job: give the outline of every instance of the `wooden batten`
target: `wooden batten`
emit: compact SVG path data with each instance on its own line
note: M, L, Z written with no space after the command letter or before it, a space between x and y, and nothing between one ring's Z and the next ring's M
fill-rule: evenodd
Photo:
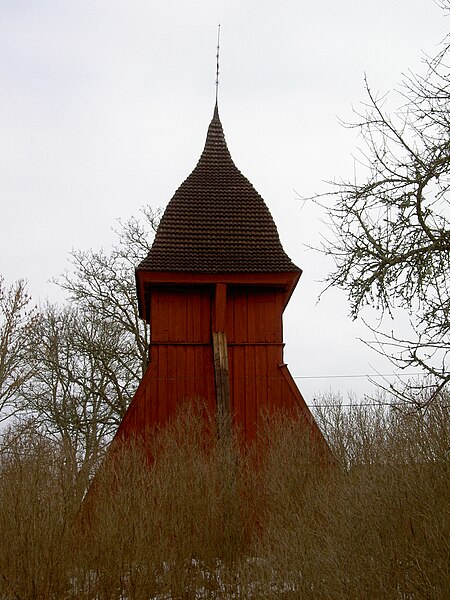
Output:
M214 304L213 319L212 327L213 331L220 332L225 332L226 314L226 309L227 287L226 283L216 283L215 288Z
M212 335L216 395L217 410L216 408L217 422L219 435L222 433L228 433L231 426L230 386L229 376L228 357L226 334L223 332L213 332Z
M214 304L214 308L212 318L212 339L217 409L216 410L218 430L219 435L230 433L231 421L230 386L229 376L228 353L227 337L225 332L226 318L226 304L227 286L223 283L217 283L215 287Z

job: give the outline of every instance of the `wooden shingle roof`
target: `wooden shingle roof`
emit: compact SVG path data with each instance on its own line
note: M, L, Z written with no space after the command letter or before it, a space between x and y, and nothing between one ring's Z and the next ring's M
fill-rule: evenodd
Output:
M301 272L283 250L275 224L269 211L262 198L247 179L236 167L228 150L216 105L212 121L209 126L204 149L196 167L174 194L164 213L148 256L139 265L138 270L192 272L202 273Z

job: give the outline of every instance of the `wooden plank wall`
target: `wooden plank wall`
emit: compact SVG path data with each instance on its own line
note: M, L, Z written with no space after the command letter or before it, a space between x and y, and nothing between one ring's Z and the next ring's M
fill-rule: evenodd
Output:
M217 324L217 311L213 286L193 286L185 288L166 286L152 289L150 318L151 334L151 362L119 430L126 437L130 431L142 431L157 424L162 424L177 412L184 402L203 402L212 415L216 412L216 395L212 333ZM255 437L258 419L262 412L282 408L289 410L299 409L310 413L283 362L282 314L285 298L283 289L266 287L249 287L227 285L226 293L225 338L228 344L228 358L231 414L238 429L244 432L246 440L250 441Z
M249 441L255 437L258 420L262 412L282 408L289 410L298 407L298 400L292 392L280 368L283 363L283 347L282 314L284 303L284 291L278 288L247 288L229 286L227 298L227 323L228 348L231 389L232 413L237 426L245 431L245 437Z
M151 360L146 373L121 424L117 435L127 437L133 432L144 432L146 428L151 428L156 424L164 424L170 417L174 416L184 403L192 402L205 405L206 410L215 411L215 393L213 355L211 340L211 310L212 288L204 286L187 289L179 288L156 288L151 291Z

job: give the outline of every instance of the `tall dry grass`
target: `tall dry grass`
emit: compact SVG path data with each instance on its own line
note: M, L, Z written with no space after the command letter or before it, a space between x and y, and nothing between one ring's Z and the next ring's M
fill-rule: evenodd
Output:
M266 493L265 528L259 551L261 558L269 558L269 569L263 562L259 582L266 575L266 588L275 586L275 593L263 597L276 597L287 581L295 591L285 595L294 598L385 599L450 598L450 495L449 464L450 421L447 406L437 404L427 413L387 410L383 407L352 407L344 409L341 403L336 403L320 413L318 418L341 465L340 469L330 470L317 469L309 448L295 432L295 424L284 423L270 430L274 450L263 476Z
M340 466L324 465L299 424L280 414L266 421L255 446L243 453L234 439L207 437L212 427L190 411L151 437L152 464L139 444L129 444L99 471L88 525L81 526L76 514L77 480L73 464L64 454L64 449L37 438L17 441L2 450L0 469L0 599L112 599L189 598L414 599L448 599L450 574L449 563L449 436L450 420L445 402L436 405L425 414L387 410L382 407L345 407L336 402L317 416Z

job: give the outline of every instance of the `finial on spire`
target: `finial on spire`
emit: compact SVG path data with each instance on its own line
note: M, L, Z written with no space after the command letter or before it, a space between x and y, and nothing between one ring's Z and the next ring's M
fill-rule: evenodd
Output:
M221 26L219 22L218 26L217 43L216 64L216 71L215 92L215 97L216 105L217 107L218 98L219 76L219 61L220 39L220 28Z

